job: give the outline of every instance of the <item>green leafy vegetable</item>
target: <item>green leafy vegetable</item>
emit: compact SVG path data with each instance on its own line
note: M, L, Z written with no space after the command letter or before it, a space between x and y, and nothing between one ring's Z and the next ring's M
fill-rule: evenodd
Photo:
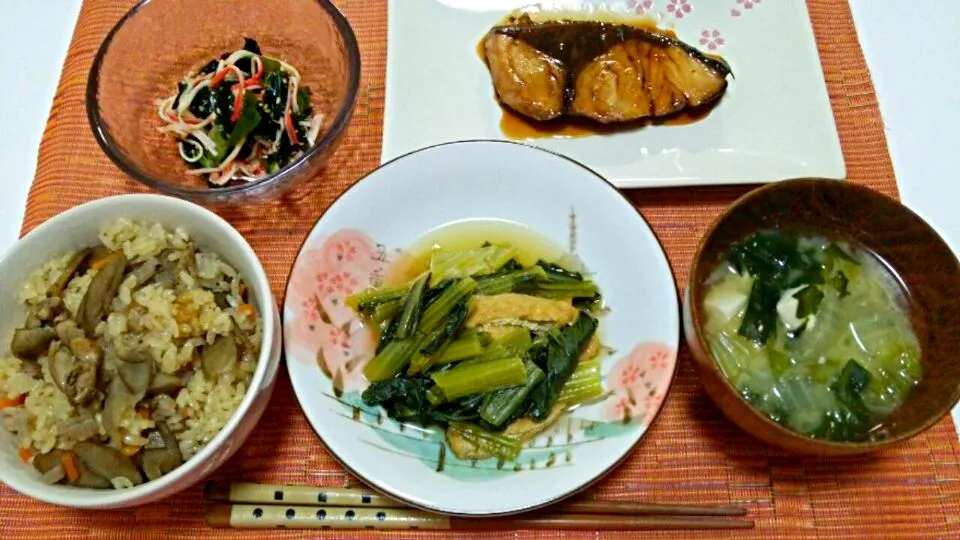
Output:
M562 389L575 370L580 354L592 337L598 327L598 321L589 314L581 312L577 319L571 324L561 329L553 336L548 348L545 366L540 366L545 369L546 377L531 393L530 397L532 402L531 415L535 420L543 420L548 416Z
M754 279L747 305L738 333L758 343L765 343L773 336L777 326L777 315L776 308L782 289L777 284L766 279Z
M471 365L459 365L449 370L433 373L432 378L447 400L454 400L467 395L480 394L523 384L526 379L526 373L523 361L518 357L507 358L487 361Z
M816 285L810 285L794 293L793 297L798 300L796 312L796 317L802 319L816 313L824 296L823 292Z
M211 60L206 64L199 69L198 72L200 74L211 74L216 72L219 65L219 60L215 58Z
M522 449L522 444L519 440L486 430L474 424L462 422L455 422L450 425L447 435L448 439L452 436L459 436L483 453L509 460L517 459Z
M528 360L524 365L527 373L525 382L519 386L503 389L487 394L480 409L480 417L493 426L501 426L514 415L524 402L529 394L545 377L544 372L533 362Z
M296 97L296 102L300 117L302 118L309 115L312 111L311 99L312 93L310 89L306 87L298 87Z
M216 103L209 88L205 87L197 91L187 110L197 118L205 119L215 111ZM175 103L174 107L178 106Z
M419 419L423 417L430 404L427 398L427 392L432 383L429 379L419 378L394 378L389 380L373 383L360 395L365 404L376 406L383 406L391 417L398 419Z
M409 288L409 284L393 286L378 288L372 288L347 296L345 300L346 305L351 308L365 314L369 314L381 304L404 299Z
M258 43L254 38L244 37L244 44L242 49L253 53L259 56L262 52Z
M289 83L287 75L278 70L266 73L263 84L264 90L263 92L262 105L269 118L276 124L281 124L286 109L287 99L287 88Z
M738 333L753 340L759 344L765 344L776 332L776 306L784 291L802 285L824 284L823 267L816 249L801 249L796 235L779 232L760 232L732 245L727 252L727 259L739 273L752 275L754 279L745 314ZM810 292L810 301L816 293Z
M416 348L416 340L409 338L401 340L389 341L382 349L364 368L364 377L373 382L382 381L393 377L405 368Z
M398 319L395 335L396 339L403 339L412 337L418 326L420 319L423 293L429 276L425 275L415 280L404 299L403 307Z
M440 350L441 346L449 340L461 327L467 316L468 312L466 301L463 301L453 309L450 316L444 325L434 331L421 350L421 353L427 355L433 354Z
M258 100L256 95L252 92L246 92L242 101L243 105L240 111L240 115L227 142L227 146L232 147L238 144L246 138L257 126L262 119L257 106Z
M233 128L233 124L231 118L234 108L234 96L228 84L221 84L211 91L209 99L211 108L216 115L214 123L222 128L226 132L232 132Z
M430 399L436 388L430 378L394 378L389 380L371 384L360 396L367 405L384 407L390 417L400 420L417 422L423 424L438 423L445 424L450 422L474 420L478 418L478 410L482 401L482 395L451 402L441 402L435 403Z
M860 441L866 439L874 423L873 416L864 404L863 395L871 379L870 373L854 360L849 360L845 365L838 379L831 385L831 389L837 399L837 407L827 412L819 428L811 434L815 437L843 441Z
M431 287L444 280L454 278L461 278L494 273L511 260L516 252L516 248L492 245L471 250L449 251L437 251L432 254L430 263L431 281Z
M469 331L463 333L457 340L452 342L446 348L434 361L434 365L442 365L452 363L481 355L485 350L479 335L476 331Z
M476 280L478 284L477 294L492 295L517 291L527 286L540 280L544 280L548 277L546 273L541 267L533 267L528 269L524 269L503 273L492 274L485 276L478 276Z
M269 75L274 73L278 73L282 71L282 66L280 62L275 59L265 56L261 55L261 59L263 66L265 77Z
M573 405L585 403L602 396L604 392L601 371L602 362L598 359L587 362L580 362L568 381L562 388L558 401L567 405Z
M453 283L435 298L424 310L421 320L422 332L429 333L442 325L452 312L459 304L476 290L477 284L473 279L465 278Z
M849 295L848 287L849 285L849 280L844 272L841 270L836 273L831 279L830 283L838 292L841 299Z
M534 295L539 296L556 299L569 298L581 298L592 299L598 296L599 292L597 287L592 281L582 281L578 282L544 283L538 283L529 292Z
M429 369L450 343L451 339L460 329L468 314L466 301L463 301L453 309L445 324L426 335L421 339L418 351L414 354L407 371L408 375L414 375Z
M585 281L581 273L570 271L556 264L541 260L540 260L535 264L539 267L543 269L548 276L550 281L555 282L578 282Z
M196 164L201 167L208 168L212 168L217 167L226 156L228 152L227 140L220 126L215 125L206 131L208 136L213 142L216 148L216 152L212 153L204 147L204 151L200 159Z
M524 356L531 347L532 343L530 333L527 329L520 327L512 329L497 340L489 344L484 351L481 360L491 360L515 356Z
M382 406L391 418L446 426L448 439L457 437L462 459L484 459L483 455L514 459L522 447L519 436L505 436L499 432L520 418L542 421L558 402L570 407L603 395L599 360L578 364L580 354L597 330L598 320L584 310L571 325L539 324L534 331L524 326L466 328L473 296L518 292L529 294L541 284L553 286L569 299L574 288L599 299L599 290L581 275L543 261L525 268L514 257L516 250L513 246L486 244L478 249L432 253L430 269L410 284L367 290L348 296L345 303L381 329L377 354L363 369L364 376L372 383L362 395L366 404Z

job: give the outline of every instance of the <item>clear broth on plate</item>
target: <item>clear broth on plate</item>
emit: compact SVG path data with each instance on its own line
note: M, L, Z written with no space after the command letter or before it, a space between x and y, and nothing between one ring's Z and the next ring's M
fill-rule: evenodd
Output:
M572 259L565 250L541 234L530 228L518 223L504 220L479 218L456 221L442 225L424 234L404 250L404 257L390 272L386 282L392 284L409 282L429 268L431 255L435 249L456 250L465 250L479 247L485 242L496 243L509 243L517 248L516 260L524 266L534 265L540 259L561 264L568 267L571 262L576 263L571 270L580 270L580 264Z

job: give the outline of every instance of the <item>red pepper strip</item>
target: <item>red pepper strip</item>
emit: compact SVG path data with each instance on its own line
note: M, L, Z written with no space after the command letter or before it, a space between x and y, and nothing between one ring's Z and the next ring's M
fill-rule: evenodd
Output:
M260 81L259 77L255 76L254 78L248 79L245 80L242 86L245 89L254 86L259 85ZM241 88L241 85L238 83L233 85L232 89L237 90Z
M219 71L218 71L210 81L209 87L212 89L216 87L219 83L223 81L227 75L231 70L231 66L226 66Z
M299 144L297 133L293 123L292 116L289 109L285 115L285 125L288 136L292 144L297 145Z
M259 84L263 77L265 70L261 67L257 72L250 77L246 79L242 85L238 83L231 87L235 90L241 88L245 88Z
M241 89L236 94L234 102L233 111L231 115L231 122L236 123L240 117L243 106L244 91Z

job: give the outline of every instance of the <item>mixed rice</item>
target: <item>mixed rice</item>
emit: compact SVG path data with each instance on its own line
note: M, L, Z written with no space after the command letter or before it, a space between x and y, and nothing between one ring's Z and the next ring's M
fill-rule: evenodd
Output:
M28 313L27 322L6 336L0 362L0 424L17 438L21 460L31 462L47 481L97 488L126 487L162 476L192 457L222 429L244 397L259 356L262 320L247 299L247 288L237 271L213 253L197 250L184 229L169 230L158 224L119 219L101 228L99 246L55 258L34 272L17 291Z

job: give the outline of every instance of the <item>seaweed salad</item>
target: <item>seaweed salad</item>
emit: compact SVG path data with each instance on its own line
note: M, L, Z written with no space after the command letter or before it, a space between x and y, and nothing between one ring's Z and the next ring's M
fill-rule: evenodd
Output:
M300 71L283 60L263 55L257 42L246 37L242 49L225 53L185 76L177 85L176 93L158 102L158 113L165 125L158 129L177 138L180 157L189 166L188 175L204 176L209 187L214 188L256 181L285 167L315 143L323 125L324 115L313 107L310 89L302 85Z

